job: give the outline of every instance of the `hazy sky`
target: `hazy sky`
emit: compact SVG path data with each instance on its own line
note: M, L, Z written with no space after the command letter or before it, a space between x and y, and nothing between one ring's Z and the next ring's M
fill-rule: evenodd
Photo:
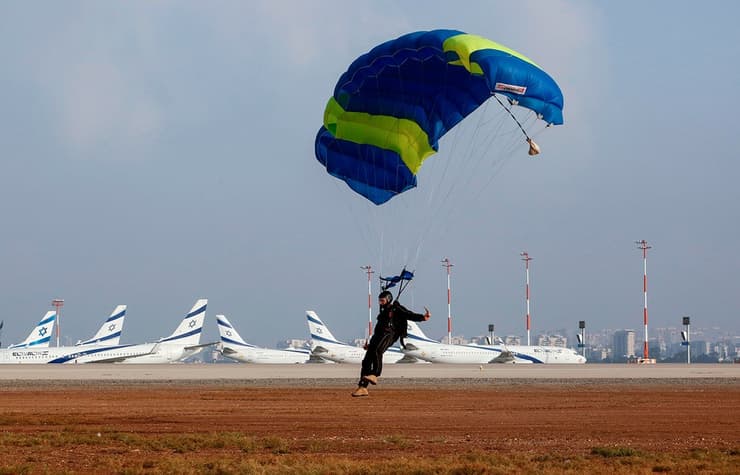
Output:
M198 297L209 298L205 339L217 338L214 314L225 313L248 341L272 347L279 339L307 337L304 309L315 309L340 339L360 337L367 325L367 280L360 267L369 264L387 274L408 264L419 276L401 300L416 309L429 306L434 316L423 328L437 339L446 333L446 276L440 261L446 255L453 261L453 333L479 335L493 322L499 334L524 334L524 266L518 254L524 249L531 254L532 331L575 329L581 319L591 328L642 328L642 258L633 241L645 238L652 246L648 259L650 326L679 326L682 315L692 315L692 326L738 330L740 279L739 145L740 3L672 1L483 1L274 2L268 1L0 2L0 211L0 278L3 346L23 339L55 298L65 298L61 333L69 343L91 336L118 303L129 305L123 342L149 341L169 334ZM529 56L556 79L565 94L565 124L538 135L544 154L531 160L523 144L505 159L483 160L460 179L450 171L464 168L464 139L447 138L419 174L419 187L398 203L375 209L326 172L314 157L314 138L337 79L353 59L377 44L414 30L452 28L488 37Z

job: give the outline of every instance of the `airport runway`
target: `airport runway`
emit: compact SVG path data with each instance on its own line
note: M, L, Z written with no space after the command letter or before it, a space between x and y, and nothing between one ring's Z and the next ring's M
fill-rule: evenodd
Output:
M57 380L68 381L243 381L317 380L343 382L356 379L359 374L359 365L341 364L269 365L235 364L181 364L159 365L92 364L76 365L19 365L0 365L0 382ZM645 365L623 364L549 365L481 365L417 364L385 365L382 378L387 382L433 380L439 382L453 383L460 380L481 382L501 380L614 380L619 381L638 380L723 379L740 381L740 364L667 364Z

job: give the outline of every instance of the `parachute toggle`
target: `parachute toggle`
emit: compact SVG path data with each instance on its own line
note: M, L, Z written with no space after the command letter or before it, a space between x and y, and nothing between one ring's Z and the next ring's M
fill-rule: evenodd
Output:
M528 155L533 156L538 155L540 152L540 148L531 138L527 138L527 143L529 144L529 148Z

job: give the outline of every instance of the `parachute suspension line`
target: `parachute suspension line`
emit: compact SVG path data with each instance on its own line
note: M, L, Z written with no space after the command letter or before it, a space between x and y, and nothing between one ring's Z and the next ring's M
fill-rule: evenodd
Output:
M406 265L414 267L418 261L432 218L437 209L433 204L446 175L450 167L450 160L430 160L425 162L425 168L423 174L427 176L427 180L432 179L433 183L429 183L395 197L389 205L393 210L394 217L400 218L394 233L397 238L406 238L406 242L397 244L393 258L402 260ZM431 106L431 111L426 114L430 118L436 116L436 111L443 106L443 101L436 99ZM407 89L405 81L401 76L399 71L397 80L402 86L402 90ZM408 89L413 89L416 85L408 82ZM442 174L433 172L441 168ZM449 65L445 69L445 76L449 70Z
M369 255L373 255L371 244L369 240L368 225L367 223L362 223L358 217L363 213L358 213L352 204L353 200L339 200L345 202L348 212L355 224L357 230L360 235L365 248ZM331 180L339 193L345 193L346 191L339 184L338 180Z
M483 194L498 176L508 162L512 159L519 148L520 143L517 137L512 136L515 131L513 130L504 134L492 134L488 147L490 148L495 140L500 136L509 135L511 140L503 141L499 144L500 151L498 160L494 161L491 172L484 185L479 188L475 194L473 201L478 201ZM523 120L514 119L520 129L530 129L536 123L538 119L535 113L528 109L526 116ZM530 136L539 135L542 131L535 131L535 134L526 134ZM513 117L513 112L502 106L506 110L509 115Z
M451 152L455 150L462 134L459 133L459 129L453 126L452 131L454 133L454 137L452 146L450 151L445 158L443 172L438 178L434 186L429 187L429 191L427 197L427 204L429 207L432 203L433 197L441 185L441 184L445 182L451 162L451 158L455 155ZM450 68L449 62L444 67L444 74L443 83L447 88L447 79ZM433 113L441 102L436 98L434 105ZM432 163L437 165L437 160Z
M540 149L538 145L531 139L521 124L514 114L512 113L511 109L506 107L496 94L494 92L493 96L497 101L509 114L519 127L522 132L526 138L526 142L530 145L529 152L528 152L531 157L540 153Z
M487 100L481 109L477 111L478 117L475 128L466 134L465 124L459 125L453 129L456 133L454 142L448 153L447 166L455 162L456 179L448 179L444 182L449 184L448 188L441 192L438 205L434 207L434 212L428 228L429 233L433 226L439 222L448 222L448 218L454 211L449 202L457 189L470 187L485 156L485 148L483 152L476 146L479 142L478 137L486 124L493 120L486 121L489 105ZM463 142L468 144L465 150L460 150ZM470 135L469 139L465 140L464 135ZM447 175L447 168L444 174Z
M423 230L416 247L416 262L418 262L421 251L428 235L437 236L436 228L449 221L449 217L456 211L451 204L452 197L457 189L473 188L473 181L480 178L479 173L490 149L492 144L502 135L502 130L508 119L503 113L489 114L489 103L487 100L477 112L478 116L475 128L469 130L462 124L452 129L454 136L452 145L444 155L445 166L435 185L431 187L426 206L431 210L428 220L423 225ZM455 171L455 179L450 179L450 169ZM492 133L483 133L486 128L493 128ZM494 169L500 164L500 160L494 160ZM466 150L461 150L463 142L467 144ZM439 195L436 199L432 201L432 193ZM447 184L443 191L442 182ZM482 133L486 140L480 138Z
M383 272L383 268L384 248L384 230L381 230L379 238L380 254L378 261L379 261L379 270L378 268L379 273L378 276L381 276Z
M459 175L461 169L465 168L467 161L455 159L459 145L464 139L464 134L460 131L459 126L452 126L451 131L452 147L435 160L431 160L424 172L435 182L425 186L425 204L423 208L424 218L419 224L421 232L416 243L414 257L414 264L418 263L423 248L429 235L437 235L431 231L438 223L438 217L444 210L444 206L448 197L457 185L458 180L451 179L452 172ZM435 100L430 116L434 116L434 111L444 103L440 100ZM443 84L447 85L447 76L451 69L448 63L444 70Z
M508 113L511 117L516 123L528 141L530 138L525 130L517 118L512 112L510 108L506 107L496 94L494 92L493 96L496 100Z

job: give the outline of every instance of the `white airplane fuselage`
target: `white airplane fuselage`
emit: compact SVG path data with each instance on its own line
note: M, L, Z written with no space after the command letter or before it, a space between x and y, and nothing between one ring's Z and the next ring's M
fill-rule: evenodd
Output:
M461 364L480 364L495 363L496 358L508 352L513 358L507 362L518 364L582 364L586 362L585 358L573 350L559 347L527 346L471 345L453 345L438 343L430 343L422 344L411 339L411 343L404 352L408 355L434 363Z
M406 340L406 346L403 351L407 355L434 363L463 364L509 363L530 364L582 364L587 360L575 351L568 348L543 346L518 346L466 344L468 345L447 344L428 338L415 322L408 322L408 336Z
M243 347L239 348L233 347L224 347L222 353L225 357L242 362L256 364L299 364L306 363L310 357L310 351L303 349L287 349L283 350L255 347Z
M434 363L459 364L486 364L499 355L501 352L491 348L485 348L462 345L452 345L440 343L424 343L417 341L411 337L406 338L407 345L403 352L407 355L426 361Z
M498 349L499 353L508 351L514 359L513 363L522 364L585 364L587 359L574 350L562 347L544 346L508 345L469 345L474 347L491 348Z
M341 363L360 364L364 358L366 350L360 347L350 345L336 339L323 321L318 316L314 311L309 310L306 312L311 342L311 351L314 356L326 360ZM399 348L391 347L383 355L383 364L392 364L400 362L406 357ZM413 361L409 356L404 363L409 360Z
M339 363L360 364L364 358L366 350L360 347L349 345L338 344L327 342L314 342L312 345L312 353L321 358ZM383 354L383 364L394 364L399 362L405 356L398 348L390 348Z
M151 345L147 348L140 345L81 345L77 346L40 348L0 349L0 363L7 364L67 364L88 363L97 361L140 356L151 352Z

